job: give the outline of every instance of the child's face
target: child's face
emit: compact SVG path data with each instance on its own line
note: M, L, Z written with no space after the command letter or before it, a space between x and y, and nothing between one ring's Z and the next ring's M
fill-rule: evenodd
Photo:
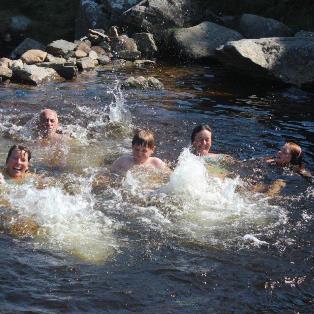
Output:
M14 149L11 154L7 162L6 167L8 175L12 178L19 178L23 176L28 170L29 167L28 154L27 152L15 149Z
M144 146L136 144L132 146L132 153L135 164L144 164L150 157L154 152L154 148L151 148Z
M197 154L201 156L204 155L206 155L209 151L211 147L211 132L210 132L207 130L202 130L195 135L195 138L192 144L195 149Z
M275 160L276 164L281 166L288 165L290 162L292 158L291 150L288 144L285 144L278 152L276 155Z

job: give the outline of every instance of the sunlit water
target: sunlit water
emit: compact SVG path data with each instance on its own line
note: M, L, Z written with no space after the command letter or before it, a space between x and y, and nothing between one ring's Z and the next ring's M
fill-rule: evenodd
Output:
M0 212L8 219L3 223L0 236L1 264L0 310L7 312L29 311L34 312L161 312L172 313L211 312L215 313L272 312L310 312L314 305L313 274L313 186L311 182L294 174L288 169L281 170L256 163L250 159L273 154L286 139L298 141L304 149L307 168L313 172L313 94L295 89L262 86L260 82L248 84L232 78L217 67L164 67L143 74L154 74L166 84L163 91L122 90L119 83L130 73L88 72L75 82L53 83L35 88L16 86L0 87L0 156L3 165L9 147L14 143L25 143L32 148L32 171L37 174L22 184L9 182L1 187ZM155 131L157 143L157 156L168 161L173 170L169 176L158 171L136 168L128 172L125 178L108 177L109 166L119 155L131 153L130 144L134 128L147 126ZM231 175L222 179L208 172L206 163L188 150L191 129L199 123L209 123L214 130L213 149L247 161L226 166ZM38 112L47 106L59 112L62 131L71 138L52 147L35 142ZM288 184L279 196L271 197L250 190L251 181L269 183L278 178L287 180ZM33 221L38 227L31 237L21 237L9 231L16 221Z

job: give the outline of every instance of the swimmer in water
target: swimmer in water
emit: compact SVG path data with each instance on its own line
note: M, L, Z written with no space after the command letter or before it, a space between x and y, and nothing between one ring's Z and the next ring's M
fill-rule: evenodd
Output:
M311 173L304 168L303 156L303 152L300 146L293 142L286 142L274 157L269 157L265 158L266 163L275 165L279 167L290 167L294 171L304 177L308 178L312 178ZM273 183L269 185L259 184L255 185L254 190L258 192L263 192L270 196L278 195L282 189L286 186L286 181L281 179L276 179Z
M20 145L13 145L9 150L6 160L6 166L3 172L4 176L0 175L0 183L5 183L4 178L8 179L12 179L17 181L21 181L30 175L29 170L31 156L31 152L26 146ZM33 236L36 232L37 234L38 226L32 219L26 218L12 219L12 215L10 213L7 215L1 215L0 219L2 223L4 222L8 224L8 231L13 235L23 237ZM6 202L4 202L5 207L11 209L11 205Z
M31 156L31 152L26 146L20 145L13 145L9 150L6 160L6 166L3 172L3 175L8 178L17 180L21 180L29 176L29 168ZM4 181L4 179L2 176L2 181ZM0 181L1 183L1 178Z
M134 135L132 141L132 155L126 155L119 158L114 162L111 168L111 172L119 174L124 174L130 169L135 166L144 166L169 171L169 169L165 163L160 159L152 156L155 151L155 142L154 135L151 131L146 129L137 130Z
M191 137L191 142L193 149L193 153L198 156L203 157L206 162L209 166L208 171L212 174L222 178L224 178L229 172L225 169L217 167L217 165L222 161L226 161L226 159L231 158L230 156L223 154L214 153L210 151L212 144L212 131L209 126L204 124L200 124L195 127L192 132Z
M40 112L38 127L38 132L39 136L41 139L52 140L60 139L63 135L58 131L59 125L58 115L57 115L56 111L49 109L45 109Z

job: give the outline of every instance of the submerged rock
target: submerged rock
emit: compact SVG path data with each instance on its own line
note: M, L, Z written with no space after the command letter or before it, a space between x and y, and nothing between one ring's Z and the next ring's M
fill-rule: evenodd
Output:
M134 62L134 66L137 68L149 68L154 67L156 66L156 62L152 60L135 60Z
M16 81L25 83L33 85L37 85L45 81L54 80L60 78L56 71L54 69L50 68L45 68L34 65L29 65L25 64L23 68L17 68L17 67L13 69L13 79Z
M24 53L21 57L21 59L24 63L29 64L34 64L42 62L46 59L47 55L47 52L37 49L31 49Z
M284 38L241 39L243 40L229 42L216 50L216 54L220 61L225 64L241 71L253 77L261 77L299 86L306 85L310 85L314 83L314 41L306 38L288 37Z
M146 78L142 76L135 77L131 76L122 83L122 86L125 88L130 88L149 89L163 89L164 87L162 83L157 79L153 77L150 77Z
M30 38L27 38L21 42L12 52L10 56L13 59L19 58L22 54L31 49L34 49L45 50L45 46L39 42Z
M277 37L285 37L292 36L293 34L292 30L284 24L278 21L273 19L255 15L251 14L242 14L239 21L237 29L244 37L254 39L254 38Z
M210 22L204 22L196 26L188 28L183 28L175 29L171 34L169 38L169 45L173 47L180 57L185 58L196 60L198 59L212 57L210 58L215 58L215 49L221 45L229 41L234 40L242 39L243 37L241 34L233 30L217 24Z

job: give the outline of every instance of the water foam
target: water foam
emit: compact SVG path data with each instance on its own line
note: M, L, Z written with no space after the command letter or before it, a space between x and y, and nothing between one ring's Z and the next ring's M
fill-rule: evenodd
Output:
M32 183L16 186L9 191L9 198L11 203L18 211L20 216L33 219L39 225L40 229L39 234L43 237L41 245L49 244L53 248L62 250L78 256L83 259L89 262L99 262L104 261L114 254L117 244L113 234L114 227L113 222L102 213L94 209L94 199L86 187L88 182L81 182L84 188L75 195L71 195L65 192L59 187L50 187L43 189L36 188Z

